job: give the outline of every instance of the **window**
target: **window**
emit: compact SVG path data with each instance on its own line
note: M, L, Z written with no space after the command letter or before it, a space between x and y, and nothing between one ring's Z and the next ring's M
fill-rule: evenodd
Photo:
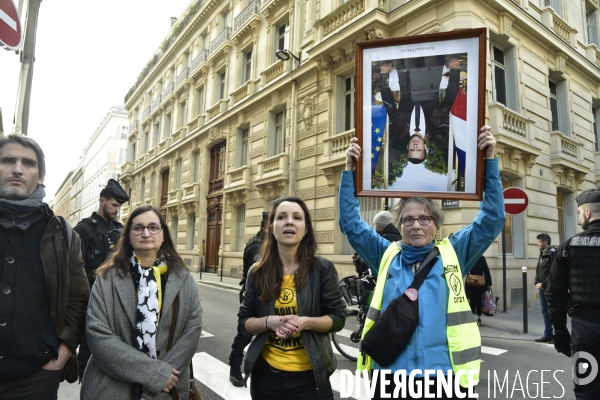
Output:
M128 127L126 126L119 126L121 125L117 126L117 130L116 137L122 139L126 139L127 137L128 131Z
M570 192L557 192L556 199L558 214L557 220L559 237L559 244L576 234L576 226L578 222L578 218L575 205L574 194Z
M216 95L215 101L218 101L223 99L225 95L225 72L221 72L216 74L216 84L215 91L216 89L215 97Z
M177 239L178 233L177 235L178 225L178 215L174 215L171 219L170 229L173 242L174 242L175 248L177 248Z
M192 214L188 214L187 220L186 233L186 249L189 250L193 250L194 248L195 234L195 223L196 217L195 213L190 213Z
M549 80L550 98L550 105L552 118L551 131L559 130L558 102L557 90L557 86L555 82Z
M285 127L286 120L285 110L280 112L275 113L273 122L273 129L270 129L271 135L269 142L269 152L268 157L273 156L284 152L285 148L285 134L286 136Z
M178 127L182 127L186 124L187 120L187 116L186 114L187 112L186 101L179 103L178 113L179 115L179 122Z
M206 51L208 54L210 43L210 42L208 33L202 36L203 50L207 50Z
M143 153L147 153L149 149L149 132L145 132L143 138L143 142L142 147L143 145Z
M244 53L244 57L243 61L244 63L243 70L242 83L246 83L247 82L251 79L252 67L252 50L249 50Z
M500 45L501 40L499 38L497 43L491 45L492 71L492 80L494 101L498 102L515 111L518 111L517 75L516 52L515 47L508 45Z
M594 8L588 9L586 11L586 26L588 43L592 43L596 45L596 46L600 48L600 41L598 29L598 10ZM588 4L586 1L586 5Z
M229 10L224 14L223 15L223 24L225 29L227 29L232 24L230 23L231 11Z
M241 205L237 207L237 213L236 234L235 251L242 252L244 247L245 216L245 205Z
M129 142L128 144L127 153L127 162L134 162L135 160L136 145L133 143Z
M165 139L171 135L171 126L172 118L171 120L171 115L170 113L165 115L165 121L163 131L163 135L162 139Z
M159 144L160 132L160 122L158 121L153 125L152 142L153 146L155 146Z
M552 130L557 130L566 136L570 136L569 100L568 86L566 80L554 80L553 78L554 72L550 71L549 87L550 95L550 106L552 114Z
M493 45L493 59L492 57L493 64L494 86L494 97L497 102L501 103L506 105L506 73L504 51Z
M557 15L562 16L562 3L561 5L562 0L545 0L545 6L548 6L552 7Z
M143 177L141 178L140 195L140 201L144 201L145 197L145 178Z
M151 174L151 178L150 197L153 198L154 198L155 194L156 176L156 172L154 172Z
M193 173L193 182L198 182L199 175L200 159L200 152L197 150L192 153Z
M176 162L176 178L175 187L176 189L180 189L181 188L182 168L182 160L180 157Z
M249 128L245 128L238 132L238 142L236 145L236 163L235 167L238 168L247 165L248 161L249 139Z
M288 45L289 37L289 21L286 21L280 25L276 27L276 50L280 50L287 49Z
M353 75L348 77L338 77L338 91L337 134L355 128L355 76Z
M378 198L360 197L359 199L361 218L368 223L373 220L376 214L382 211L382 199ZM342 235L342 249L341 254L353 254L354 250L351 246L346 236L347 235Z
M197 111L197 115L203 115L204 113L204 87L197 89L196 92L196 97Z
M125 162L126 149L124 148L119 148L118 163L120 165L124 164Z

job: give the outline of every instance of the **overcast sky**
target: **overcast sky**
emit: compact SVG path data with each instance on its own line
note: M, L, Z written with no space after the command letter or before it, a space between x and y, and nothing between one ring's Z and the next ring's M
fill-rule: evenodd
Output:
M106 0L99 2L76 0L43 0L40 7L36 46L36 61L34 66L33 85L28 135L39 142L46 156L46 201L52 199L69 170L75 166L89 140L111 107L123 104L125 94L134 83L138 75L165 38L170 28L170 16L180 17L192 0ZM0 49L0 103L6 133L12 130L20 67L19 58L15 53Z

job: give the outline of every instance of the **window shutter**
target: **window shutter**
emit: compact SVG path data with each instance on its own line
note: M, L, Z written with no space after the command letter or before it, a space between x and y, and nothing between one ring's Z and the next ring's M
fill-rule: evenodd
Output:
M600 43L598 32L598 10L594 10L589 13L588 17L588 21L590 28L590 35L589 42L594 44L598 47L600 48Z
M525 258L525 249L524 226L524 213L520 213L522 214L512 216L513 242L513 254L514 258L518 259Z
M569 102L568 98L567 81L558 81L557 84L558 111L559 117L559 129L565 136L570 136L569 121Z
M505 50L506 83L507 97L506 102L507 100L506 106L510 109L517 111L519 110L518 100L517 79L517 69L516 50L514 47L510 47Z
M576 233L577 217L575 211L574 193L564 193L563 197L564 199L564 206L563 204L565 215L565 240L575 235Z
M337 116L337 127L336 132L339 133L343 132L345 128L345 78L338 76L337 79L337 94L336 98L337 102L336 112Z

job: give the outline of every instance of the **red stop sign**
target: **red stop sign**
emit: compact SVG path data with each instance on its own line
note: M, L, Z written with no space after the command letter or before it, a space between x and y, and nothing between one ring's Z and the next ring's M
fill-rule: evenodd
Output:
M525 191L519 188L515 187L511 187L504 190L503 195L504 197L505 211L507 214L514 215L521 214L527 208L528 204L528 197Z
M15 6L13 0L0 0L0 46L6 47L10 50L18 50L21 44L22 38L22 32L20 20Z

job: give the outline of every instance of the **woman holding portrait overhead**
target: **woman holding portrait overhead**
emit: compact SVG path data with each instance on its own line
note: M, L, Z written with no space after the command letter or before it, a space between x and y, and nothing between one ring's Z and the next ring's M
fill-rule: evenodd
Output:
M345 305L339 288L337 271L331 261L316 256L317 242L309 211L304 201L296 197L285 197L273 201L265 232L265 238L260 252L261 257L248 273L245 292L239 312L238 330L243 334L257 336L250 345L244 361L244 370L247 380L251 373L251 395L253 399L267 400L296 399L334 399L329 378L336 368L336 361L327 333L341 331L345 322Z
M440 242L434 240L443 223L445 214L431 200L417 196L400 200L394 211L394 217L402 236L402 241L391 244L361 219L359 201L354 195L354 168L362 153L356 138L352 138L350 146L346 152L346 168L343 172L338 199L340 228L347 236L351 245L368 264L374 266L372 272L378 276L377 287L370 306L364 338L369 334L369 320L377 322L378 309L384 315L389 305L406 295L418 304L418 322L413 333L406 336L408 341L393 352L390 345L396 338L377 336L385 346L387 365L381 365L367 357L368 352L360 357L357 369L404 371L408 377L412 370L417 372L417 385L422 387L428 370L440 371L447 379L460 385L464 391L478 381L481 352L481 338L465 296L462 279L497 236L504 225L505 219L498 161L494 158L495 140L490 131L490 127L484 126L478 137L478 148L486 153L484 195L478 215L471 224ZM376 379L375 398L380 398L381 389L391 395L394 390L394 380L386 382ZM417 293L411 288L416 275L424 279ZM436 398L464 398L464 394L453 393ZM470 380L465 372L471 372ZM418 275L421 270L427 274Z
M81 391L81 399L172 399L170 391L176 391L178 398L187 399L190 388L190 362L197 348L202 326L202 312L197 285L175 248L165 220L160 211L151 206L141 206L133 211L126 222L123 232L111 256L98 270L98 277L93 287L87 313L86 334L92 355L85 371Z

